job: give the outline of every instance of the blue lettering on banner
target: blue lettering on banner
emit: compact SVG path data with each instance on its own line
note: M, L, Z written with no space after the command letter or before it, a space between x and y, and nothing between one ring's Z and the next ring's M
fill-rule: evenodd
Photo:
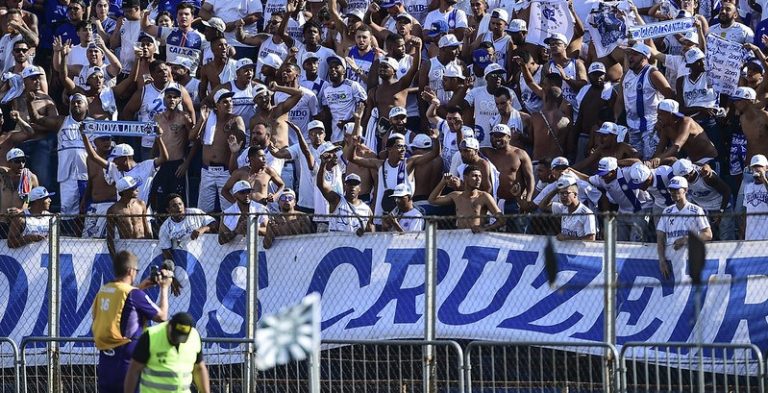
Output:
M6 297L4 314L0 320L0 337L8 337L19 322L26 308L28 293L27 277L21 265L16 259L4 255L0 255L0 272L8 280L9 293Z
M86 277L84 291L80 289L76 275L72 254L60 254L59 260L60 264L61 290L60 296L61 302L60 335L66 337L75 336L77 328L87 315L90 315L94 299L100 288L104 283L114 280L112 261L109 254L97 254L92 265L91 274ZM85 292L82 302L78 304L79 294ZM90 331L82 336L91 336Z
M749 334L749 341L759 347L764 351L768 345L768 324L765 319L768 314L768 301L756 304L750 304L746 303L747 293L747 280L759 280L759 286L765 290L765 279L768 274L768 266L765 262L766 257L748 257L750 258L726 259L725 275L740 279L731 284L727 306L719 329L715 338L715 342L731 342L734 338L737 327L742 321L746 321Z
M325 292L331 276L340 266L348 264L356 271L359 288L363 288L369 285L372 271L372 249L367 249L362 252L354 248L348 247L343 247L332 250L322 258L314 272L307 294L317 292L322 296ZM345 316L352 314L356 309L351 308L339 314L321 322L321 329L324 330L333 325Z

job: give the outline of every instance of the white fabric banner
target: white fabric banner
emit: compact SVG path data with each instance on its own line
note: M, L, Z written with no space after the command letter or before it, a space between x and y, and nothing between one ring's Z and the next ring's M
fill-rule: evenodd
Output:
M500 340L601 341L603 300L602 271L603 243L555 242L560 272L554 289L547 284L543 258L544 236L489 234L472 234L468 231L439 231L438 236L437 338ZM318 292L322 297L322 339L363 339L418 338L423 336L424 234L367 234L362 237L336 233L279 238L259 259L259 311L267 315L299 301L309 293ZM768 270L765 242L725 242L707 244L707 261L701 281L711 284L703 288L702 326L694 326L694 292L685 273L684 250L670 253L674 277L668 281L661 278L655 244L617 244L618 281L616 330L619 345L627 341L694 342L696 329L701 327L704 342L750 342L768 350L768 286L764 285ZM181 297L170 299L171 312L186 311L192 314L203 337L244 337L245 260L244 243L220 246L214 235L208 235L188 243L186 251L176 251L176 274L184 286ZM8 336L19 342L23 337L47 334L47 244L39 243L9 250L4 241L0 247L0 336ZM61 243L61 307L60 330L62 336L90 336L92 302L100 286L112 279L111 261L104 240L63 239ZM152 265L159 265L163 259L155 241L121 241L117 249L128 249L140 256L140 275L147 276ZM147 292L156 299L156 289Z
M627 37L628 29L634 25L634 20L632 16L632 9L630 3L626 1L613 1L596 3L585 22L585 27L589 33L598 57L604 57L609 55L618 45L627 45Z
M566 0L538 0L531 2L526 42L535 44L544 45L544 40L554 33L561 33L570 41L573 37L573 28L575 21L570 11Z
M738 87L740 72L747 54L741 44L723 39L713 34L707 35L707 49L706 53L707 71L707 75L714 90L719 93L730 94Z

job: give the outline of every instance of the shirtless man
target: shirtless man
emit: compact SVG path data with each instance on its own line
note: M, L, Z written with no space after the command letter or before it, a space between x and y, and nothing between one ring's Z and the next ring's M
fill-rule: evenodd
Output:
M138 190L139 183L130 176L126 176L118 181L116 186L120 199L107 210L107 243L110 254L113 258L116 256L115 239L140 239L151 238L151 231L149 225L147 214L147 205L138 198L139 191Z
M473 233L480 233L486 231L492 231L502 227L506 224L506 218L502 216L501 212L494 199L489 193L480 190L480 186L483 180L483 175L479 168L469 165L463 170L464 183L462 191L454 191L445 196L441 195L446 184L455 189L460 189L458 178L446 173L437 187L433 190L428 199L431 204L438 205L455 205L457 216L466 218L457 218L456 224L459 229L471 229ZM493 224L483 224L484 218L489 212L497 217Z
M609 156L617 158L622 165L631 165L629 161L621 161L629 159L636 159L640 157L640 152L626 142L618 142L620 135L623 139L627 129L612 122L604 122L600 128L596 132L597 136L595 137L596 145L591 150L587 152L587 157L573 165L574 169L582 172L591 173L596 170L599 160L604 157Z
M24 210L27 206L27 202L29 191L39 185L37 176L25 167L26 159L24 152L20 149L14 148L7 152L6 156L7 166L0 166L0 238L6 238L8 234L9 224L7 213Z
M91 67L86 70L86 84L85 88L76 85L74 81L69 76L66 67L62 67L61 78L67 93L80 93L85 95L89 100L88 111L91 118L98 120L116 120L118 111L114 93L111 87L105 85L105 70L100 67Z
M253 130L254 125L261 123L272 125L272 129L271 140L278 149L289 145L288 128L287 122L290 110L299 102L302 97L303 93L302 89L279 85L275 82L271 82L268 89L262 85L257 87L254 92L254 102L256 105L256 113L252 118L249 125L249 130ZM279 103L273 103L274 92L281 92L287 94L288 98Z
M578 133L577 152L576 162L587 156L589 152L596 144L596 130L600 128L603 122L613 120L613 110L617 95L611 83L606 80L606 69L603 63L595 62L590 65L588 74L589 84L581 88L577 94L574 109L576 113L575 129Z
M168 153L168 160L160 166L152 186L154 195L153 202L153 210L159 212L166 211L168 198L170 194L184 195L186 191L186 182L184 178L191 163L199 148L199 144L194 144L192 149L189 149L189 131L193 126L191 118L181 110L181 91L172 85L164 90L163 100L166 110L156 115L154 120L164 131L160 138L164 143Z
M527 153L522 149L512 146L510 142L512 133L509 127L504 124L496 124L491 131L492 148L481 148L481 153L494 165L499 172L499 181L497 195L500 207L505 214L516 214L523 210L528 210L532 199L535 186L532 163Z
M222 36L215 38L210 42L211 50L213 54L213 60L203 65L200 69L200 82L198 85L198 97L201 102L208 96L208 93L213 91L220 85L229 82L235 78L236 72L236 61L230 58L228 50L229 46L226 39Z
M283 181L275 170L266 164L266 151L260 146L253 146L248 149L248 154L249 166L235 170L221 190L221 195L227 200L232 203L236 202L235 198L231 191L235 183L241 180L247 180L251 185L251 200L266 205L275 201L275 195L281 194L285 185ZM277 190L274 194L269 192L269 183L272 182L277 186Z
M32 118L49 118L58 116L56 104L50 96L44 92L43 88L45 84L45 73L41 68L34 66L29 66L22 73L24 84L24 93L20 96L12 101L12 106L13 110L18 111L21 119L28 121ZM36 131L39 130L38 126L32 124ZM31 117L30 110L36 112ZM11 123L9 127L15 127Z
M562 156L566 156L570 153L575 153L575 146L569 146L566 144L572 125L569 117L562 111L561 106L563 99L562 91L559 87L553 86L545 91L544 100L542 111L533 114L531 119L532 127L531 137L533 141L533 160L537 161L544 157Z
M426 201L429 195L439 182L443 173L443 162L439 159L433 159L428 161L425 165L416 166L414 173L414 177L416 180L416 187L412 194L412 198L414 202ZM410 145L412 157L428 154L432 148L432 139L430 135L422 134L418 134L413 140Z
M747 151L744 166L744 172L748 176L742 176L741 183L736 203L736 206L743 206L743 191L746 184L753 181L751 174L752 170L749 165L753 156L757 154L762 154L768 150L768 111L764 110L762 105L757 102L757 94L752 88L746 87L739 87L731 96L734 107L740 114L739 118L744 135L747 141L746 147Z
M117 192L114 184L109 184L106 180L103 167L95 160L90 156L86 162L88 174L88 182L84 193L80 203L80 213L85 215L82 238L104 238L106 235L106 212L116 201ZM109 158L112 148L113 141L110 135L98 135L92 140L95 146L96 154L104 160Z
M285 189L278 199L279 209L280 214L272 217L267 225L266 234L263 241L263 245L265 249L269 249L276 237L281 237L313 233L313 227L311 219L308 215L295 209L296 203L296 195L294 191L290 189Z
M333 30L335 33L340 35L340 41L334 38L329 38L334 44L337 55L343 55L346 48L351 48L356 46L355 36L357 31L363 24L364 10L358 10L348 13L344 19L338 12L338 0L328 0L328 9L334 29Z
M190 134L190 139L202 143L202 164L200 190L197 207L208 213L214 211L216 199L219 195L222 188L229 178L230 170L237 169L228 167L230 155L228 140L229 135L240 134L239 140L245 140L245 125L242 118L233 114L232 92L225 89L219 89L214 95L216 107L212 113L206 106L201 107L200 119ZM226 210L231 203L223 198L219 198L222 210Z
M667 158L676 158L681 151L685 152L690 160L696 164L703 165L712 161L717 157L717 149L709 139L702 127L691 118L679 112L679 102L665 98L659 103L658 110L657 131L659 135L659 142L652 160L652 167L656 167Z

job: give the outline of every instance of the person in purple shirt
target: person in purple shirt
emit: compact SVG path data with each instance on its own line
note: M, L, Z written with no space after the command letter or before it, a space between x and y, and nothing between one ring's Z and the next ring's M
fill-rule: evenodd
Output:
M97 294L92 308L93 316L92 332L96 346L100 350L97 369L98 393L123 393L123 381L128 370L133 352L148 321L163 322L168 318L168 294L174 272L167 270L160 270L160 275L154 279L150 277L141 282L138 288L132 286L139 272L137 256L128 251L120 251L113 260L113 268L116 279L104 285ZM143 290L159 284L160 292L158 304L154 303Z

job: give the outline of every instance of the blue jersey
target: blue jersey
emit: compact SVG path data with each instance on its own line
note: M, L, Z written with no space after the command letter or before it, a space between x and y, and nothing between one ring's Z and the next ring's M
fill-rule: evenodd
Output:
M366 91L367 89L367 75L376 57L376 52L371 48L366 54L362 55L357 46L350 48L349 55L354 60L356 65L364 71L364 75L359 75L349 67L347 69L347 79L360 83Z
M59 1L53 0L44 2L43 21L44 19L45 23L39 23L40 43L40 47L51 49L54 35L59 26L67 22L67 4L61 4Z
M202 49L203 36L195 30L183 31L177 28L164 28L160 27L158 33L159 35L166 44L166 61L173 63L177 57L187 58L193 62L193 67L189 72L194 75L198 66Z

